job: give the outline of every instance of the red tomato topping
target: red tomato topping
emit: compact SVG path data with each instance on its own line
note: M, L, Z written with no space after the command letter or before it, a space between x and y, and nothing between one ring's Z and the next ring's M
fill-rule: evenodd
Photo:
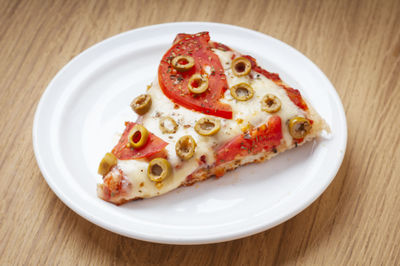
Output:
M231 51L231 48L221 43L217 42L210 42L210 45L214 48L224 51Z
M281 79L278 74L274 73L272 73L264 69L257 65L256 60L252 57L248 55L243 56L247 58L250 60L252 66L252 70L253 70L261 74L275 82L276 84L280 86L284 89L286 90L288 96L292 102L300 108L304 110L308 110L308 106L307 105L303 99L299 91L283 84Z
M299 91L293 88L281 84L280 86L285 89L288 96L292 102L300 108L306 111L307 109L308 111L308 107L307 105L303 99Z
M249 132L237 136L225 144L217 150L216 159L216 165L219 165L225 162L229 162L233 160L238 157L246 156L252 154L256 154L263 150L267 151L274 150L280 143L282 138L282 134L281 119L279 116L273 116L268 120L267 124L264 124L254 129Z
M178 34L177 34L173 42L174 45L180 41L186 38L189 38L193 35L184 33L180 33Z
M120 139L118 144L113 148L112 152L118 159L123 160L133 159L146 158L150 157L164 149L168 144L168 143L159 138L153 134L149 132L147 143L143 147L136 149L127 147L128 141L129 143L128 136L130 131L136 123L130 122L126 122L126 128Z
M173 45L166 53L161 60L158 71L158 75L160 86L164 94L175 103L189 109L211 115L228 119L232 119L232 110L230 105L218 101L223 97L224 92L228 89L228 86L224 70L218 57L211 49L212 45L208 32L203 32L192 35L186 34L178 34ZM200 94L195 94L189 91L188 86L188 82L191 76L196 73L208 76L208 89L204 92ZM179 55L185 55L193 57L195 64L190 70L183 72L179 72L172 67L171 63L172 59ZM207 65L210 69L210 75L207 75L205 69Z

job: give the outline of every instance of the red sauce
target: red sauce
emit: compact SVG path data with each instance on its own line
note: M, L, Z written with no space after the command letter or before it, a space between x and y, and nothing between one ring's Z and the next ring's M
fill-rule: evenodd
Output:
M285 89L287 94L289 98L295 105L304 110L308 110L308 106L307 105L303 99L299 91L286 85L282 84L282 81L278 74L274 73L272 73L258 66L256 60L252 57L248 55L243 56L250 60L252 66L252 70L259 73L263 75L267 78L273 81L278 85L284 89Z
M261 151L268 151L272 150L279 145L283 136L282 133L281 118L278 116L273 116L269 118L267 123L260 126L248 132L235 137L231 140L226 143L221 147L217 151L216 165L224 164L222 163L226 162L230 162L238 157L242 157L253 154L257 154Z
M223 96L228 87L226 77L222 66L218 56L211 50L213 43L210 43L210 38L207 32L190 35L188 34L178 34L173 45L166 53L161 60L158 71L158 75L160 86L164 94L175 103L189 109L197 111L206 114L228 119L232 119L232 109L230 105L223 103L219 101ZM208 77L208 89L204 92L200 94L195 94L189 91L188 87L189 79L196 73ZM195 62L194 66L190 70L183 72L176 71L172 66L171 62L173 58L180 55L184 55L191 56ZM210 67L211 73L208 75L203 68L208 65Z
M149 132L147 143L143 147L135 149L127 146L129 142L128 136L130 131L136 123L130 122L126 122L126 128L120 139L118 144L113 148L112 152L118 159L123 160L145 158L149 158L153 155L161 152L168 144L168 143L159 138L153 134Z

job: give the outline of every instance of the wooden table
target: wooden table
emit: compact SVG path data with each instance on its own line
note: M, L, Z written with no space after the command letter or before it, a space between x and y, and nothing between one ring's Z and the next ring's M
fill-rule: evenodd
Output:
M213 265L270 265L291 264L312 265L400 265L400 0L372 1L246 1L242 0L222 1L90 1L0 0L0 198L0 264L66 264L107 265L124 263L128 264ZM333 182L320 198L304 211L289 221L265 232L242 239L218 244L190 246L161 245L131 239L106 231L80 217L63 204L50 189L42 177L34 157L31 137L33 116L38 102L47 85L61 67L76 55L97 42L121 32L143 26L174 21L215 21L242 26L268 34L293 46L310 58L325 72L335 86L344 104L348 121L348 148L341 168Z

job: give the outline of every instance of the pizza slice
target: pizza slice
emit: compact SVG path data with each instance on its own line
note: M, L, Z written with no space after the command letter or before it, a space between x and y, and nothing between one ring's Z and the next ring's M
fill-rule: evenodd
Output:
M98 184L97 191L100 198L118 205L132 200L155 197L164 194L181 186L187 186L214 176L221 177L227 172L245 164L264 161L286 150L291 149L315 138L324 130L330 130L325 122L302 97L299 91L284 83L277 74L268 71L259 66L254 58L248 55L243 55L223 44L211 41L207 31L195 34L178 34L171 47L162 58L158 70L157 78L147 89L146 94L141 95L133 100L131 107L139 116L136 122L125 122L126 127L118 143L113 150L105 155L99 166L99 172L103 177L103 184Z

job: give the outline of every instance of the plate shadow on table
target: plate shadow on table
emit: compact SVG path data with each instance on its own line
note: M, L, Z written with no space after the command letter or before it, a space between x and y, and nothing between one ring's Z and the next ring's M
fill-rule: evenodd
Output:
M354 187L350 186L355 182L349 182L347 174L350 164L350 155L345 155L342 165L336 177L324 193L311 205L298 215L284 223L261 233L241 239L215 244L189 246L158 244L132 239L115 234L96 226L76 215L80 221L77 224L75 232L85 239L84 242L92 242L104 252L108 253L111 262L115 257L128 263L154 264L165 263L171 264L182 263L201 263L202 265L221 264L231 265L248 263L249 258L264 265L277 264L284 264L299 260L308 253L318 250L318 246L327 242L332 234L340 234L344 225L343 223L334 223L347 212L348 203L352 198ZM352 169L352 177L357 178L358 174ZM345 196L346 200L340 200Z

